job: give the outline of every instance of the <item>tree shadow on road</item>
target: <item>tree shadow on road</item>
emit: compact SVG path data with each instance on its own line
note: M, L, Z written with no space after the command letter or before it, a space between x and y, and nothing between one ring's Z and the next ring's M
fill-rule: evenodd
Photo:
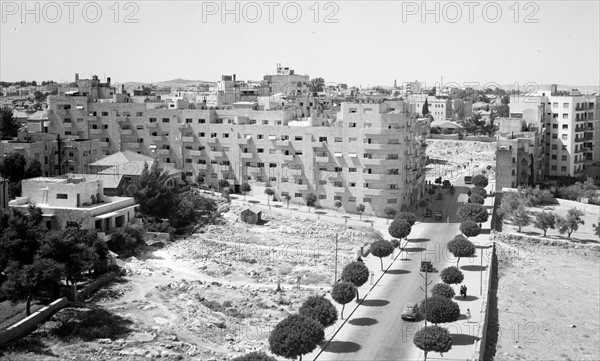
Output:
M388 274L398 275L411 273L409 272L411 271L404 270L400 270L396 269L394 270L389 270L385 273Z
M413 239L408 239L407 242L412 243L419 243L431 241L431 239L429 238L411 238Z
M363 300L363 302L361 303L363 306L372 307L380 307L388 305L390 302L386 300L371 299L369 300Z
M403 253L404 252L416 253L425 251L425 248L421 247L407 247L403 249Z
M364 317L362 318L358 318L348 321L349 324L356 326L370 326L378 323L378 321L372 318Z
M454 300L459 301L463 301L467 302L474 301L480 299L476 296L471 296L467 295L464 299L462 296L458 295L454 297Z
M487 268L486 266L472 265L464 265L466 266L462 266L459 268L465 271L483 271Z
M350 353L359 351L362 347L358 344L353 342L345 341L331 341L327 346L324 351L326 352L337 353Z
M473 336L474 335L462 334L451 334L452 341L452 345L454 346L465 345L472 345L477 341L479 340L479 337Z

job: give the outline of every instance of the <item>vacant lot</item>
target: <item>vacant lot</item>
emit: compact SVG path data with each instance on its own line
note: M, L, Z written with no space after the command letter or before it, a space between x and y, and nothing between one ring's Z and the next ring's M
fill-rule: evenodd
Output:
M536 246L514 243L510 245L501 243L499 248L499 280L497 308L498 327L495 360L600 360L600 321L598 317L600 313L600 261L598 252L582 249L563 248L552 246Z

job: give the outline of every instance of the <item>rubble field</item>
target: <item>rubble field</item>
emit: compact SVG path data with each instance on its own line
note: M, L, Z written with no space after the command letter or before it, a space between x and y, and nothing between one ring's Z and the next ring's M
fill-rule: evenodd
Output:
M441 176L447 179L459 178L460 176L477 174L489 165L495 170L495 160L496 142L486 142L466 141L427 139L427 143L426 154L429 158L426 169L427 180L433 181L437 177Z
M87 304L61 310L35 332L18 342L3 355L8 360L118 360L129 361L145 359L226 360L254 350L268 351L268 337L272 328L290 313L297 312L304 300L311 295L328 293L334 278L336 233L338 237L338 273L348 261L356 259L361 247L379 238L370 228L352 229L323 221L291 216L283 210L277 212L263 211L261 225L250 225L240 221L241 205L232 204L229 210L223 214L224 224L204 227L199 233L172 243L144 257L127 259L122 263L126 276L94 294Z

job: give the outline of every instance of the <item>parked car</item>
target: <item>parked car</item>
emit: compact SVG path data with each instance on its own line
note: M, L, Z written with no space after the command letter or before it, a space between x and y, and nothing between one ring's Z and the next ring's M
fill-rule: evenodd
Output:
M464 183L467 184L472 184L472 178L474 177L470 176L465 176L464 179Z
M401 314L401 318L404 320L408 320L417 321L419 317L419 310L418 306L416 302L410 302L405 304L403 310Z
M423 272L432 272L433 268L432 263L431 261L425 260L426 261L421 261L420 271Z
M433 213L432 210L433 209L427 208L425 211L425 217L431 217Z
M442 200L443 198L443 193L439 192L441 193L437 193L437 198L438 200Z
M442 211L436 211L435 215L435 219L437 220L441 220L443 218L443 214Z

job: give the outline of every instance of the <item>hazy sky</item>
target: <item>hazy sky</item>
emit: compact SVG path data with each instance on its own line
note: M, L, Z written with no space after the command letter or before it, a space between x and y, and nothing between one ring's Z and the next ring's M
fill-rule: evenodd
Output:
M228 14L221 1L140 1L126 1L67 1L51 2L29 1L25 10L19 1L1 1L0 79L4 81L31 80L72 81L76 72L83 78L110 76L114 82L154 82L178 78L216 81L223 74L237 74L238 79L262 79L263 74L273 74L278 63L314 77L322 77L329 82L344 82L350 85L392 85L395 78L399 83L416 80L430 84L440 81L442 76L445 83L551 83L594 86L600 84L600 1L569 1L425 2L396 1L287 1L227 2Z

